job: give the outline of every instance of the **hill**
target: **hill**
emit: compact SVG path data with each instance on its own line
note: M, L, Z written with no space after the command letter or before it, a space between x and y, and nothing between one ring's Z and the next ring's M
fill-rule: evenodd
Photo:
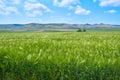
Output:
M120 30L120 25L116 25L106 24L101 23L99 24L72 24L58 23L43 24L37 23L30 23L28 24L0 24L0 30L4 30L7 31L5 30L10 31L73 31L77 29L81 29L94 30Z

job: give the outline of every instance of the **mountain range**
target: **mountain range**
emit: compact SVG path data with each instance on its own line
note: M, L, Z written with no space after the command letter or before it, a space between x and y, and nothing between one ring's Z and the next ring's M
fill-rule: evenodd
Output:
M46 24L34 23L31 23L27 24L0 24L0 30L15 31L38 31L53 30L62 30L60 31L64 30L62 31L66 30L70 30L83 29L117 29L118 30L119 29L120 31L120 25L105 24L102 23L98 24L73 24L59 23L52 23Z

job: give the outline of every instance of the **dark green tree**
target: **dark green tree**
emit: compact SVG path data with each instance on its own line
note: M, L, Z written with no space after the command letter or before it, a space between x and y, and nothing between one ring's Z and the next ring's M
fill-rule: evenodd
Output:
M82 32L82 30L80 29L78 29L77 32Z
M83 28L83 32L86 32L85 28L84 30Z

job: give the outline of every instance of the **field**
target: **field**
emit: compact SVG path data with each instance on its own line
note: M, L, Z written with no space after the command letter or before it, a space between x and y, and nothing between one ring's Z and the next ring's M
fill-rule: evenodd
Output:
M0 32L0 80L120 80L120 32L115 31L109 32L110 31L106 32L21 32Z

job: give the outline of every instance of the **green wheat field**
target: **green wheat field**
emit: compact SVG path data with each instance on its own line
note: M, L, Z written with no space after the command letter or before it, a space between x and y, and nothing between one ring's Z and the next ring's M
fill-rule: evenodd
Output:
M0 32L0 80L120 80L120 34L119 30L118 32L110 31L112 32Z

